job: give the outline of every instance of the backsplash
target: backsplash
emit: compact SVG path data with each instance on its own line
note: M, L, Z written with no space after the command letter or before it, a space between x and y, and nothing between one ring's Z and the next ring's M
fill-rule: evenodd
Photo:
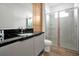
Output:
M4 30L4 39L12 38L13 37L17 37L18 35L17 34L21 33L21 29L6 29L8 30ZM32 33L33 32L33 28L29 29L23 29L23 33Z
M33 28L28 28L30 29L24 29L23 32L26 33L33 33Z

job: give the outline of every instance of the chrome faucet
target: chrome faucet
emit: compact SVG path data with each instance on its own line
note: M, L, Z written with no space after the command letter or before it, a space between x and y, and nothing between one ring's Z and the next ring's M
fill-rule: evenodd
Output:
M21 28L21 33L23 33L23 28Z

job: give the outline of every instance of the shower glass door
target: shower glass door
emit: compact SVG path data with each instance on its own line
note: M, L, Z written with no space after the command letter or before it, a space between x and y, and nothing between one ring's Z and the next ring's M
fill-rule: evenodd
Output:
M77 38L76 35L77 37L76 33L77 29L76 31L76 26L75 19L76 21L75 16L76 16L75 13L75 9L66 9L68 10L64 10L59 12L60 26L60 46L68 49L77 50Z
M48 37L47 35L48 39L50 39L52 41L53 47L55 46L56 48L57 44L57 23L58 13L50 13L49 18L50 18L49 21L48 25L49 23L48 28Z
M79 23L78 18L79 11L78 13L78 8L73 8L71 9L67 9L62 11L54 12L53 14L53 12L49 14L48 21L46 22L47 28L46 26L47 31L46 29L47 35L47 39L51 40L53 45L53 46L57 47L61 47L73 50L78 51L79 49L78 45L79 46L78 40L79 41L78 37L79 39L78 35L79 31L78 32L79 29L78 24L79 26L78 21Z

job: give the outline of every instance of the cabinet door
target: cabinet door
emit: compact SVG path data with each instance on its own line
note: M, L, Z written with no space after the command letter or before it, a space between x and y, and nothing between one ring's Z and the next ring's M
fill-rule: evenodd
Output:
M36 36L34 40L34 49L35 55L38 55L44 48L44 40L43 35L38 35L40 36Z
M20 42L19 46L17 47L17 46L15 48L16 53L15 53L16 55L20 55L20 56L33 56L34 55L34 51L33 50L34 50L34 47L33 47L33 40L34 40L33 38L29 38L29 39ZM19 48L18 47L19 47Z
M40 42L39 43L40 46L40 50L41 52L44 48L44 34L41 34L39 37Z
M32 38L22 41L11 44L0 48L0 55L5 56L29 56L34 55L33 52L34 54L33 49L34 51L33 46L33 38Z
M14 47L18 46L16 47L19 48L19 46L20 42L16 42L2 47L0 47L0 56L11 56L16 55L17 52L15 51L19 50Z

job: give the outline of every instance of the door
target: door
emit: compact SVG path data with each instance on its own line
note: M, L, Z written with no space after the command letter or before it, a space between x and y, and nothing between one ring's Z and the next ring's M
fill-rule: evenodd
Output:
M52 41L52 45L56 47L57 45L57 25L58 13L57 12L56 13L52 13L49 15L49 19L47 20L50 20L46 23L48 24L47 30L48 28L47 33L48 31L47 35L47 39L51 40Z
M60 12L59 12L60 26L60 46L66 48L74 50L77 50L77 36L76 38L77 34L76 36L77 32L76 34L77 29L76 31L76 26L75 19L76 21L75 16L76 16L75 13L75 9L66 9L68 10L64 10Z

